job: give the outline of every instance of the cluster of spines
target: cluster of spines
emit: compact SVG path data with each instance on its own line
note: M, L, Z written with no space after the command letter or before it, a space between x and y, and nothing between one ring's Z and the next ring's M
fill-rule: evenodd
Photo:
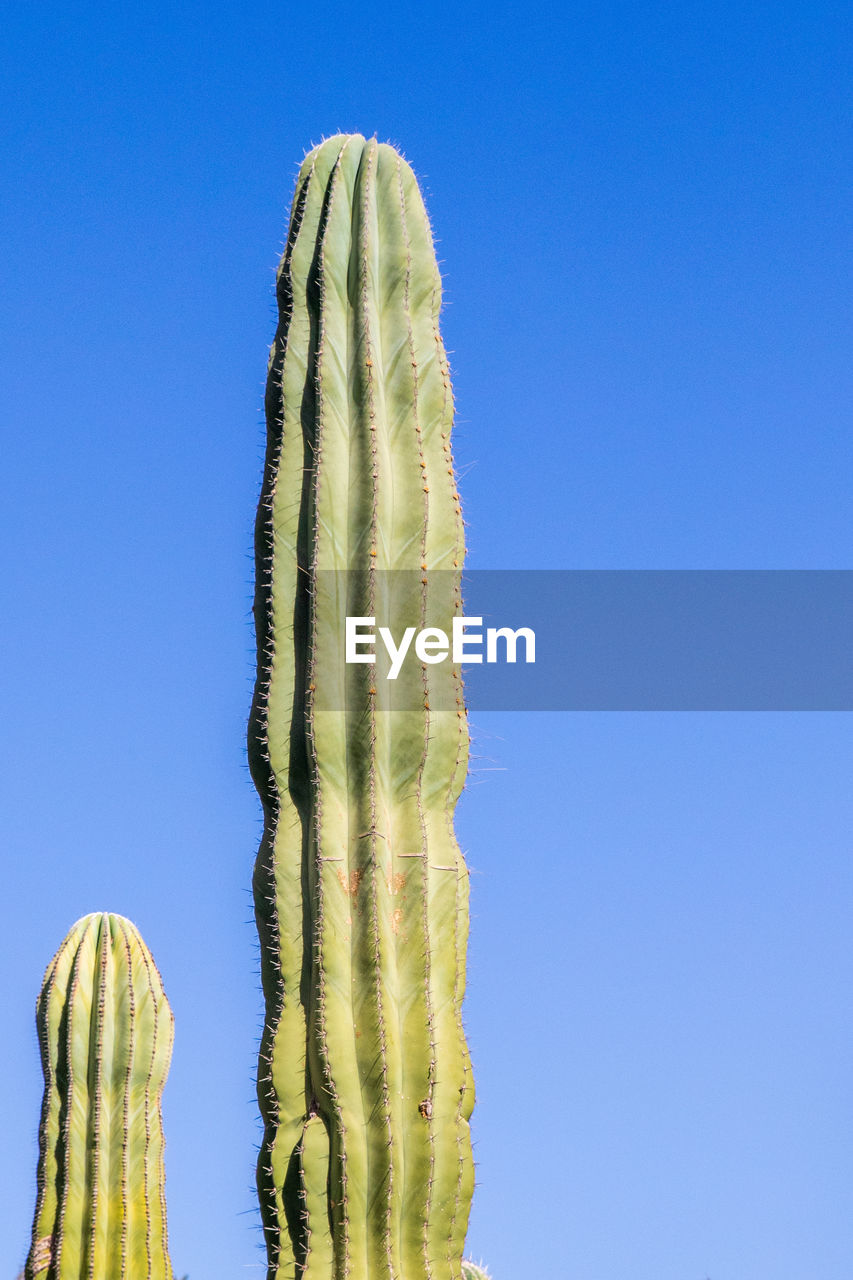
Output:
M259 1166L259 1184L272 1280L418 1280L458 1280L473 1177L467 1121L474 1095L461 1020L467 926L467 875L453 833L452 815L467 765L467 728L458 670L416 669L402 710L390 711L380 677L370 668L344 670L333 598L343 590L350 614L381 612L388 570L417 575L419 620L435 622L435 581L450 574L449 613L459 611L463 532L449 442L453 398L438 324L441 290L426 214L411 170L394 150L356 136L330 139L308 157L300 174L279 282L280 326L271 356L267 398L268 454L257 528L258 679L250 736L250 757L267 819L254 882L268 1015L259 1065L259 1094L266 1130Z
M119 916L99 912L77 921L48 967L37 1004L36 1016L45 1085L39 1140L37 1199L31 1246L25 1270L27 1280L173 1280L167 1241L161 1098L171 1054L174 1021L153 959L133 924Z

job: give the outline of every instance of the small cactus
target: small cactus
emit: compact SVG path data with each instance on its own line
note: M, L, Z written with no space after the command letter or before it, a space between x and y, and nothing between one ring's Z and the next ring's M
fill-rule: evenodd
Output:
M76 922L48 967L35 1010L45 1085L39 1136L38 1189L31 1245L25 1269L25 1280L173 1280L167 1244L163 1154L164 1146L160 1102L172 1049L173 1020L154 961L134 925L120 916L98 912Z

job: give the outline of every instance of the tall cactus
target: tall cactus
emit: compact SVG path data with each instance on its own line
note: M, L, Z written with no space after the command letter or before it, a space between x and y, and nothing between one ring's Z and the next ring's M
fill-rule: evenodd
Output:
M267 393L268 448L256 531L258 675L250 727L250 762L266 815L255 875L255 898L267 1015L259 1062L259 1099L266 1130L257 1169L271 1280L459 1280L474 1175L468 1127L474 1086L461 1019L468 923L468 875L453 833L453 812L467 769L468 734L458 668L410 662L392 687L376 667L344 664L343 615L374 616L397 609L387 582L404 580L411 624L444 626L459 612L463 527L449 444L453 407L447 362L438 327L441 286L427 217L413 172L393 148L356 135L331 137L308 155L300 171L278 284L280 323L270 357Z
M39 1139L38 1188L31 1246L25 1269L26 1280L173 1280L167 1241L160 1100L171 1056L173 1020L154 961L133 924L118 915L95 913L75 923L46 972L36 1011L45 1087Z

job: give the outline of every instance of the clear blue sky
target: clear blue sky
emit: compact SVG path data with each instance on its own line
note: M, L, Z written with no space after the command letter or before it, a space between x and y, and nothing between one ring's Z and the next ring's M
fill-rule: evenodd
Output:
M6 5L0 58L3 448L2 814L0 1272L11 1277L25 1255L33 1202L40 1077L31 1010L44 966L75 917L102 908L131 915L154 950L179 1023L166 1104L171 1235L176 1272L203 1280L263 1276L252 1181L257 1126L252 1077L261 1010L248 888L260 822L242 746L252 678L250 533L260 474L262 380L274 323L273 281L297 165L306 147L334 130L361 131L400 144L424 182L446 276L445 330L458 390L457 455L475 568L851 568L851 27L848 4L488 4L272 6L13 3ZM842 1280L853 1273L853 1041L851 1037L853 720L845 714L603 714L478 715L474 767L458 824L474 873L468 1023L480 1095L474 1123L479 1174L469 1246L506 1280Z

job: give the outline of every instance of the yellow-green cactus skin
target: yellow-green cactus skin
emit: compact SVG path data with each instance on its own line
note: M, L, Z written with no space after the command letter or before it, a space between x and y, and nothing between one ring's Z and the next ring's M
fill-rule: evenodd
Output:
M120 916L98 912L76 922L48 967L37 1003L36 1016L45 1086L39 1137L38 1188L31 1247L24 1272L27 1280L173 1280L167 1245L161 1097L171 1057L173 1020L154 961L134 925Z
M329 138L308 155L299 174L278 285L280 323L270 357L267 391L268 447L256 530L258 675L250 727L250 762L266 815L254 884L267 1015L260 1053L258 1091L265 1132L257 1170L270 1280L459 1280L474 1176L468 1123L475 1095L462 1021L468 922L468 874L453 831L453 813L467 770L468 734L459 669L412 660L392 687L377 667L345 663L341 616L378 616L390 571L404 570L415 584L410 621L445 627L461 609L460 578L465 540L450 443L453 403L446 355L439 331L441 283L424 204L412 169L393 148L355 134Z

